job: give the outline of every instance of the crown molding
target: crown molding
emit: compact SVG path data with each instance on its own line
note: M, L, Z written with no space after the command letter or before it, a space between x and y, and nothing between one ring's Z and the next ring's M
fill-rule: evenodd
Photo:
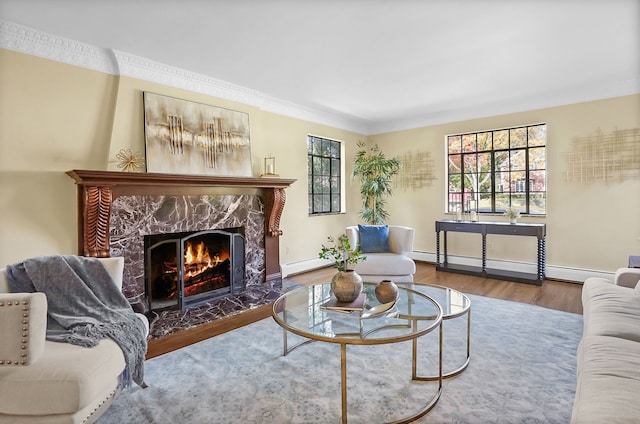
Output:
M85 68L110 74L117 75L117 65L108 50L66 38L46 33L24 26L0 19L0 47L10 50Z
M600 84L576 87L567 87L564 91L551 93L539 93L526 99L512 99L498 103L490 103L426 113L397 120L373 122L336 112L316 109L273 97L264 93L207 76L108 48L102 48L44 32L0 19L0 48L11 50L117 76L126 76L248 105L269 112L365 135L379 134L453 122L559 106L640 93L640 77L616 81L605 81Z
M295 118L364 134L369 130L366 122L335 113L320 111L270 96L258 91L183 69L174 67L120 51L113 50L113 55L118 65L120 75L126 76L203 94L256 107L262 110Z
M368 129L371 134L380 134L406 130L454 122L458 122L543 109L563 106L631 95L640 94L640 76L636 77L603 82L599 84L595 84L567 87L563 90L536 94L526 98L513 98L497 102L486 101L481 104L477 104L466 107L458 107L438 112L425 113L421 115L388 121L381 121L370 123Z
M366 121L333 112L317 110L270 96L264 93L180 68L174 67L113 49L98 47L48 33L0 19L0 47L17 52L44 58L117 76L126 76L248 105L270 112L366 135L369 129Z

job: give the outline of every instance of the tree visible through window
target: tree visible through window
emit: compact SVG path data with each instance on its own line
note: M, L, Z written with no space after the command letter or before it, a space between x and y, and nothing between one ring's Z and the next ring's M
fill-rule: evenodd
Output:
M341 142L314 136L308 136L308 202L309 214L314 214L337 213L341 212Z
M447 136L448 167L448 212L476 210L481 213L501 213L508 207L516 207L524 214L546 214L546 123L526 126L473 133L458 134Z

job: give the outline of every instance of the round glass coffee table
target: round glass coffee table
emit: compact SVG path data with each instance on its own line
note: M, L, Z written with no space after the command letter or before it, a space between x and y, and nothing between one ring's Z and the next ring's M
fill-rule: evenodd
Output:
M464 316L466 315L466 357L464 361L461 365L450 371L443 372L443 378L447 379L458 375L464 371L468 366L470 361L470 338L471 316L471 300L463 293L457 290L442 286L429 284L417 283L398 283L398 284L426 295L438 302L443 311L443 321L445 321ZM440 376L432 376L430 377L422 377L428 380L437 380Z
M443 310L439 303L429 296L406 286L398 285L399 291L397 302L391 307L379 304L374 294L375 284L365 283L363 291L366 297L363 309L349 312L326 309L325 304L332 298L330 282L316 285L300 287L283 294L274 302L272 312L273 318L283 329L283 354L286 355L295 348L313 341L318 341L339 344L341 353L341 380L342 422L347 423L347 345L372 345L397 343L412 340L412 380L429 381L438 381L437 391L431 399L415 413L407 417L394 422L401 423L409 423L428 413L439 400L443 388L442 345L442 328ZM417 376L418 338L435 330L439 328L439 341L438 378ZM305 340L293 346L288 346L287 337L288 332L302 336Z

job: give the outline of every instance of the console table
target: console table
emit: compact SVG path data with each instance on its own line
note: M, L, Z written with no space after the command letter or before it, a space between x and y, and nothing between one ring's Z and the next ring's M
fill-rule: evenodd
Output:
M472 275L539 285L543 283L545 276L546 250L545 242L546 232L546 224L540 224L520 223L514 224L498 222L480 222L445 220L435 221L436 241L436 270ZM536 274L498 269L488 269L486 265L487 259L486 238L488 234L526 236L537 236L537 270ZM447 246L447 232L458 232L482 234L482 263L481 267L448 263ZM444 247L443 262L440 261L440 232L444 232Z

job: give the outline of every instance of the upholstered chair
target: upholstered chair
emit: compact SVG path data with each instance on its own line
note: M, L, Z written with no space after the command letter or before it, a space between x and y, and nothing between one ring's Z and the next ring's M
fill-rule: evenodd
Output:
M409 256L413 249L415 230L407 226L387 225L376 226L370 225L359 225L346 227L346 233L353 249L360 247L366 257L365 261L356 264L354 270L361 275L365 282L379 282L383 280L389 280L395 282L413 282L413 276L416 270L415 262Z
M47 322L47 299L44 293L10 293L5 268L0 270L0 423L94 423L113 401L119 392L120 377L125 369L125 358L118 344L110 339L104 339L97 346L89 348L62 342L45 341ZM123 257L99 259L120 290L122 287ZM142 321L148 334L149 323L144 315L136 314Z
M632 288L638 288L637 286L640 281L640 268L620 268L615 271L613 283L617 285Z
M640 268L619 268L612 278L592 277L586 279L582 287L583 325L583 336L577 348L576 375L576 388L570 424L599 423L640 423L640 404L639 400L640 386Z

